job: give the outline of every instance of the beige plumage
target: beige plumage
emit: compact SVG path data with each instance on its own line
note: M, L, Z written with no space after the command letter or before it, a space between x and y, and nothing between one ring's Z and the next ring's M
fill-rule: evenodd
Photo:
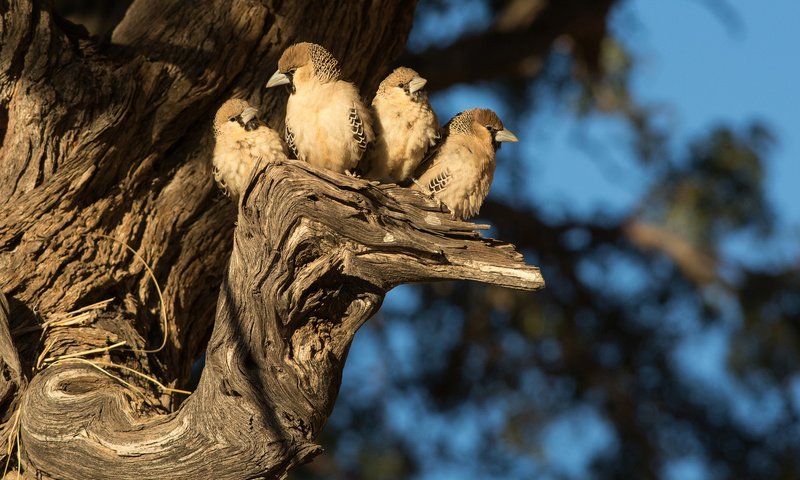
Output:
M420 166L414 188L432 195L448 207L455 218L464 220L477 215L491 185L495 167L495 154L501 142L518 142L517 136L504 128L502 123L494 112L488 109L472 109L457 114L445 127L444 138L437 147L423 162Z
M375 142L367 155L365 178L379 181L399 183L409 179L422 160L425 154L440 138L439 125L435 114L429 104L426 92L422 89L426 82L415 70L405 67L398 67L382 81L372 102L374 117Z
M229 196L239 197L245 186L251 171L259 157L269 160L276 159L286 159L285 149L277 132L262 124L257 117L258 111L243 99L228 99L217 111L214 121L214 129L215 143L213 155L213 176L220 188Z
M341 79L337 60L324 48L316 44L304 42L293 45L284 51L278 63L278 70L267 83L267 88L287 84L291 93L287 103L285 139L287 143L297 158L306 161L312 165L344 173L353 171L363 156L368 144L372 142L374 137L369 113L354 85Z

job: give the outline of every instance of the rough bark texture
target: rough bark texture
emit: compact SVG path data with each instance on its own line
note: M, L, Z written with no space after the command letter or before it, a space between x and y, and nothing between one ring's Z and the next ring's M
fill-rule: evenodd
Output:
M286 95L262 89L282 50L295 41L310 40L326 45L342 61L344 74L370 93L402 50L411 24L414 2L376 0L345 9L334 2L233 2L135 1L107 45L101 45L33 0L0 1L0 202L0 286L0 404L3 408L2 440L19 440L23 469L46 478L276 478L319 450L314 441L333 406L345 357L354 333L378 308L386 291L399 283L464 278L531 290L543 286L537 269L525 266L510 246L477 236L470 225L452 221L425 198L409 190L317 171L295 162L260 166L241 202L235 236L236 206L217 194L210 175L210 119L215 108L231 95L245 98L267 110L270 125L279 129ZM171 386L184 382L213 325L203 376L195 392L179 405L174 395L130 371L146 373ZM144 265L121 242L131 247L151 266L164 293L163 311ZM165 348L151 353L160 343L167 333Z

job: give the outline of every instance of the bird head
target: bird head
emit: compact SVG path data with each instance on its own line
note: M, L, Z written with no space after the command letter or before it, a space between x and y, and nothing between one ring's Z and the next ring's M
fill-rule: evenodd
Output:
M447 127L448 131L454 133L471 134L490 142L495 151L499 149L502 142L517 142L518 138L510 131L505 129L501 121L495 112L489 109L476 108L464 111L458 114L448 123Z
M426 92L422 89L428 81L421 77L415 70L405 67L398 67L383 80L378 88L377 95L386 96L391 96L397 94L408 96L412 101L419 102L427 99Z
M258 112L256 108L252 107L246 100L240 99L229 99L219 108L215 116L213 128L216 137L227 132L233 133L242 131L240 130L250 131L254 130L260 126L260 122L257 116Z
M295 93L297 85L315 81L321 83L339 80L340 76L337 60L323 47L314 43L302 42L288 47L281 56L278 63L278 69L267 82L266 88L282 85L287 85L290 93Z

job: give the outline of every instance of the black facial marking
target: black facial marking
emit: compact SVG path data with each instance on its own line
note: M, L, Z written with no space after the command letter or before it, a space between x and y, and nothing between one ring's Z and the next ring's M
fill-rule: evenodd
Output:
M260 126L260 122L257 118L253 118L245 124L244 125L244 129L247 131L252 131L256 129Z
M246 122L245 123L243 119L240 114L239 116L235 117L232 121L235 119L241 127L247 131L251 131L257 129L260 125L259 119L255 117Z
M289 83L285 85L286 88L290 95L295 93L297 91L293 82L293 76L296 70L294 68L285 73L285 74L289 80Z

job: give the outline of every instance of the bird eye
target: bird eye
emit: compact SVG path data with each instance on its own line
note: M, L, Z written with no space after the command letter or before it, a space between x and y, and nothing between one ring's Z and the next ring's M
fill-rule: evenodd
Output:
M403 90L406 86L406 84L404 83L399 83L398 86L399 88L403 88Z
M235 122L237 120L236 117L237 116L232 116L228 118L230 122Z
M489 132L494 132L498 129L495 128L491 125L487 125L485 126Z

